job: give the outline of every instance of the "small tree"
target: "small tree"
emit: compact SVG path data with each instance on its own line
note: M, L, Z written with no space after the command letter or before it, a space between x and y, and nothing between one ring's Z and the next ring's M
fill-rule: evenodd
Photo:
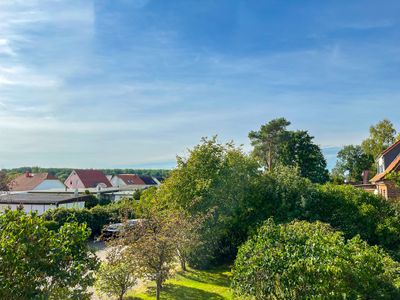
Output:
M131 258L138 267L140 274L150 280L155 281L156 285L156 300L160 299L160 295L163 284L170 274L174 264L176 255L176 234L178 229L176 219L172 218L168 211L158 211L152 208L147 214L146 219L127 230L120 240L122 244L126 245Z
M107 260L101 264L100 268L97 274L96 290L110 297L116 296L118 300L122 300L127 291L134 286L137 282L134 263L127 254L124 248L120 247L114 247L108 255Z

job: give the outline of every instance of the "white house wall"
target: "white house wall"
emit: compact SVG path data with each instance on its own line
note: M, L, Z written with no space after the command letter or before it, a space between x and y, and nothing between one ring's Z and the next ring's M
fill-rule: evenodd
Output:
M44 212L48 210L57 208L57 206L55 205L39 204L24 204L23 207L24 212L27 213L37 211L38 215L42 215ZM70 203L60 204L59 207L72 208L76 208L80 209L84 208L84 202L74 202ZM15 210L22 205L16 204L0 204L0 211L4 211L5 209L10 208L11 210Z
M60 204L59 207L70 208L74 208L83 209L84 207L84 202L70 202L72 203L68 203Z
M113 176L112 180L111 178L111 183L113 187L127 186L126 185L126 184L121 178L117 176Z

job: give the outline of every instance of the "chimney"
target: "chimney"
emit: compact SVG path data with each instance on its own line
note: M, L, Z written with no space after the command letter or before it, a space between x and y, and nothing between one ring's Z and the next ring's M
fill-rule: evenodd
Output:
M362 172L363 184L365 185L369 183L369 170L365 170Z

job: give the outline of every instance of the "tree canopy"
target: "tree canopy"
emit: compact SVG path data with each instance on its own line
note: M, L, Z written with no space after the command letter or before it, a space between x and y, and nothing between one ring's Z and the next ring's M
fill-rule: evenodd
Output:
M320 147L313 142L314 137L310 136L307 131L290 131L286 129L291 123L282 117L271 121L266 124L261 126L260 130L250 132L249 137L253 146L253 154L265 167L269 172L279 165L298 167L301 175L309 179L313 182L320 183L325 183L328 179L328 174L326 161L321 151Z
M87 288L93 284L94 280L93 274L97 267L97 259L88 247L87 240L90 233L85 224L80 225L75 222L66 223L57 231L49 230L45 225L45 221L35 214L26 214L21 211L6 210L0 217L0 299L89 299Z
M288 224L276 225L272 220L268 220L258 231L256 235L248 240L240 249L233 270L233 281L232 286L238 296L253 297L257 299L396 299L400 297L399 285L400 281L400 264L391 259L387 254L378 247L369 245L358 237L346 241L341 232L336 232L327 224L318 222L310 223L303 221L295 221Z
M356 182L362 180L362 172L366 170L370 170L374 162L373 156L365 153L362 147L358 145L347 145L340 150L337 155L337 162L335 167L332 172L333 174L349 181Z
M396 136L397 132L392 122L387 119L385 119L370 127L369 132L369 137L362 142L361 146L364 153L373 157L375 160L379 154L384 150L390 146L399 139L399 136Z

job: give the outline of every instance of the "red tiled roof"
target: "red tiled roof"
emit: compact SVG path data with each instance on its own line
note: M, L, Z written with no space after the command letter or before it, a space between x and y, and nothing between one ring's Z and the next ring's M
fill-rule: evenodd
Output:
M385 171L374 176L370 181L374 183L380 181L384 179L386 175L393 171L396 171L398 168L400 164L400 155L398 155L393 161L386 169Z
M19 176L9 183L9 190L12 191L27 191L32 190L40 184L45 180L58 180L56 177L48 173L40 173L34 174L30 173L26 173Z
M131 185L145 185L145 183L138 175L134 174L119 174L118 177L126 183L124 184Z
M103 183L108 187L112 187L111 183L110 182L107 178L102 171L98 170L88 169L80 170L74 170L86 188L93 188L97 186L98 184Z

